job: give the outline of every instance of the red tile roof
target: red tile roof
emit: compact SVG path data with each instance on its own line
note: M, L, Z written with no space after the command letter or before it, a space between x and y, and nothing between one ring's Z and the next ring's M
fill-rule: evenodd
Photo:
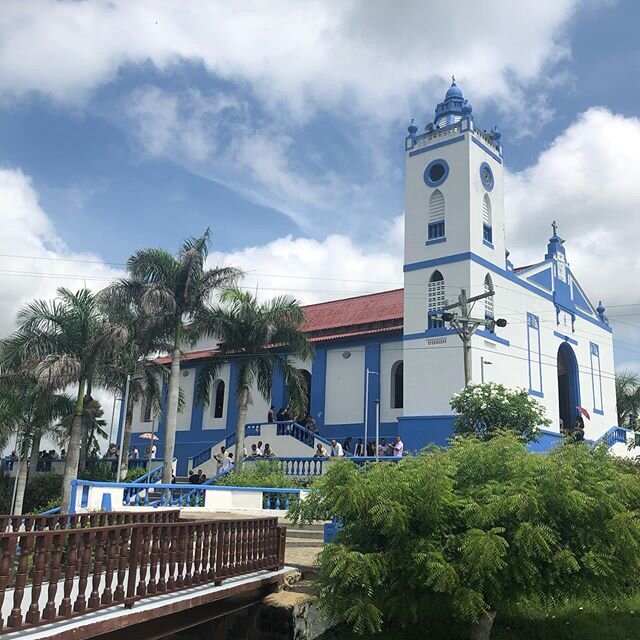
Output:
M389 291L320 303L305 306L306 320L302 327L303 331L308 334L311 342L320 342L388 332L401 332L403 327L403 288ZM194 360L203 359L215 354L215 348L184 353L183 360ZM170 357L161 357L154 361L159 364L170 363Z
M307 319L302 328L306 332L310 333L357 325L367 325L373 323L388 322L394 320L403 320L403 289L394 290L304 306Z

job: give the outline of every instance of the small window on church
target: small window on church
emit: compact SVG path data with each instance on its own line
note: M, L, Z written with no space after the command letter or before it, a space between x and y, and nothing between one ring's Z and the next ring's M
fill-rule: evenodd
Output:
M151 416L152 410L152 402L150 396L146 396L143 398L142 417L142 422L151 422L152 420Z
M494 296L489 297L485 298L485 319L494 319ZM484 281L484 289L485 293L489 293L494 291L491 275L487 274Z
M430 278L428 285L428 329L444 327L443 321L437 316L432 313L441 310L445 305L445 282L443 276L439 271L435 271Z
M403 408L403 361L398 361L392 366L391 373L391 408Z
M225 395L225 384L223 380L219 380L214 387L215 391L213 406L213 418L223 418Z
M488 243L492 244L493 241L492 236L492 216L491 203L488 195L486 193L483 198L482 206L483 226L483 240Z
M441 191L437 189L430 196L429 207L428 240L433 240L445 237L445 200Z

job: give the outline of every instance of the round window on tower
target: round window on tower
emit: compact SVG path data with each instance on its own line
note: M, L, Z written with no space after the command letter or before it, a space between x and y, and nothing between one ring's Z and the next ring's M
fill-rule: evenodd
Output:
M482 183L485 189L490 192L494 186L494 177L491 168L487 162L483 162L480 167L480 175Z
M428 187L436 187L442 184L447 178L449 171L449 167L446 161L442 159L437 159L428 164L424 172L424 180Z

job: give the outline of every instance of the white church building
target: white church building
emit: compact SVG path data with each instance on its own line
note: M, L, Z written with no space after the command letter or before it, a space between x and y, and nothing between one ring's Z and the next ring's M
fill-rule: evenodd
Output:
M407 449L416 450L430 443L445 444L452 433L451 396L464 386L462 341L450 324L442 320L442 308L457 301L462 288L470 298L489 291L495 294L475 303L473 317L508 320L505 327L480 327L471 338L471 377L474 382L491 381L525 389L543 405L552 423L536 447L544 450L559 440L561 425L573 426L579 406L586 409L585 438L595 440L617 424L612 333L601 302L596 307L577 281L555 222L547 245L536 264L515 268L505 247L504 166L500 132L483 130L475 121L472 108L454 81L436 108L434 120L421 131L412 121L405 139L405 229L403 289L306 306L306 330L316 349L314 360L296 364L308 374L310 394L309 409L323 436L332 439L374 437L377 411L380 419L380 435L389 439L399 433ZM202 345L184 356L181 384L187 406L179 415L176 448L180 473L185 473L189 458L235 432L235 360L228 361L213 388L211 402L206 408L193 401L197 370L215 351L215 345ZM270 403L279 408L287 403L282 380L275 379L270 402L254 391L248 422L265 422ZM139 405L134 412L134 434L151 430L151 414ZM161 455L164 426L162 421L157 428Z

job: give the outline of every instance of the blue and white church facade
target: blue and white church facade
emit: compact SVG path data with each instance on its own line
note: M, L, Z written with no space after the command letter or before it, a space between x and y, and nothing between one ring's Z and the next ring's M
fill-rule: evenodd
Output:
M313 361L295 363L307 374L310 392L309 409L323 436L333 439L374 437L377 411L380 419L380 435L389 439L400 433L407 449L418 449L430 443L445 444L452 433L451 396L464 386L462 342L454 329L442 321L441 308L455 302L463 288L468 298L490 291L495 294L475 303L472 315L490 319L506 318L506 327L478 328L471 340L471 372L473 382L490 381L525 389L543 405L552 423L538 446L545 449L560 438L561 425L571 427L581 406L591 415L585 422L585 438L595 441L617 424L612 333L601 302L596 307L577 281L555 222L546 249L540 251L541 262L517 269L510 261L505 239L504 166L500 132L482 130L475 122L472 108L454 81L436 110L434 119L421 132L412 120L405 141L405 210L404 289L307 306L306 330L317 351ZM213 387L209 407L198 406L193 397L197 371L215 351L215 342L199 344L183 358L181 382L186 408L179 415L176 448L180 473L184 473L189 459L205 448L220 443L235 430L236 415L234 376L237 364L231 358ZM264 423L270 403L279 408L287 403L283 381L275 379L271 398L265 401L255 389L248 421ZM141 405L134 408L133 435L151 430L151 414ZM161 454L164 428L162 419L157 428ZM276 451L276 455L298 455L298 451Z

